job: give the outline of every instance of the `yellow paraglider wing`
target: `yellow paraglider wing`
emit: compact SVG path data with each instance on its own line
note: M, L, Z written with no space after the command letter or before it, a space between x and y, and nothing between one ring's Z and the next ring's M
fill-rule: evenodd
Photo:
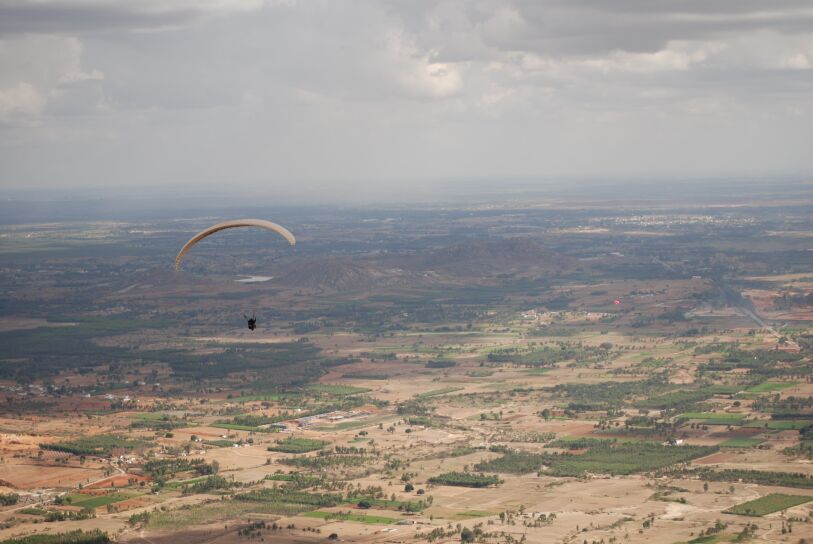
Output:
M177 255L175 261L175 266L176 270L180 270L183 259L193 246L203 239L219 231L231 228L246 227L259 227L274 231L282 236L293 246L296 244L296 239L290 231L280 225L267 220L255 219L242 219L222 222L207 228L193 236L181 249Z

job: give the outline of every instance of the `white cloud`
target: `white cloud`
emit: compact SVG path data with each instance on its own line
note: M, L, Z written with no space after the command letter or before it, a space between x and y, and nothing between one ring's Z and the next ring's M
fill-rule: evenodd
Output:
M104 78L104 74L96 69L94 69L88 72L77 70L64 74L60 77L58 82L61 84L67 84L85 81L102 81Z
M30 84L25 82L20 82L15 85L3 88L0 88L0 120L7 118L23 115L25 116L38 114L42 112L45 106L46 102L45 96Z
M451 64L431 61L434 55L432 51L423 52L419 50L410 36L405 35L402 29L398 28L387 33L385 53L380 65L382 75L390 77L409 95L419 98L442 98L456 94L462 89L463 83L461 75L457 67Z
M796 53L781 59L780 64L781 67L795 70L808 70L813 69L813 64L810 57L803 53Z
M2 105L0 109L0 122L23 116L35 117L45 113L50 100L59 95L65 87L86 82L104 80L104 74L98 69L86 69L82 67L83 46L79 38L44 35L21 35L7 37L0 39L0 93Z

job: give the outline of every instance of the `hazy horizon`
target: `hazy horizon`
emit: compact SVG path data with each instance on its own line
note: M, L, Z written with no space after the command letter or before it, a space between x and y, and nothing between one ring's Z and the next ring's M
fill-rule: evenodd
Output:
M738 179L672 180L668 183L654 183L650 180L594 180L582 179L560 180L488 180L482 179L425 181L395 188L385 186L374 189L355 186L339 195L326 190L315 193L309 188L288 187L284 190L274 187L246 190L213 185L192 188L182 185L168 185L145 188L136 186L112 187L0 189L0 223L9 224L53 220L130 220L140 218L174 217L185 218L202 214L219 217L270 213L288 209L353 209L372 211L408 209L480 209L487 208L518 209L602 208L633 209L637 207L651 209L680 207L695 208L809 205L813 200L813 181L800 178L772 179Z

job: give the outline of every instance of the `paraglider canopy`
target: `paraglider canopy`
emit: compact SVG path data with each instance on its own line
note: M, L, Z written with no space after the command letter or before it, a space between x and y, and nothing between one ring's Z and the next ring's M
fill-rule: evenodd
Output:
M290 231L280 225L267 220L257 219L241 219L222 222L205 229L194 236L183 246L177 255L175 261L175 269L180 270L183 259L193 246L203 239L219 231L231 228L244 227L255 227L264 228L276 232L285 238L292 247L296 244L296 239Z

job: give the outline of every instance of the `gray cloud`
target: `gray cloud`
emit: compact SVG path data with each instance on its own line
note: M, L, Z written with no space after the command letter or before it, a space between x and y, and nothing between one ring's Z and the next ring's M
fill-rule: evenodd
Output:
M170 29L190 24L208 15L236 11L250 11L263 6L262 0L229 0L173 1L143 0L136 2L123 2L112 0L6 0L0 4L0 34L29 33L50 33L67 34Z
M206 1L12 0L0 4L0 182L5 185L48 184L217 183L228 178L254 184L351 188L441 177L492 176L637 176L660 177L810 172L813 162L808 149L813 121L813 8L808 1L779 0L769 3L750 0L708 2L564 0L284 2L210 0Z

